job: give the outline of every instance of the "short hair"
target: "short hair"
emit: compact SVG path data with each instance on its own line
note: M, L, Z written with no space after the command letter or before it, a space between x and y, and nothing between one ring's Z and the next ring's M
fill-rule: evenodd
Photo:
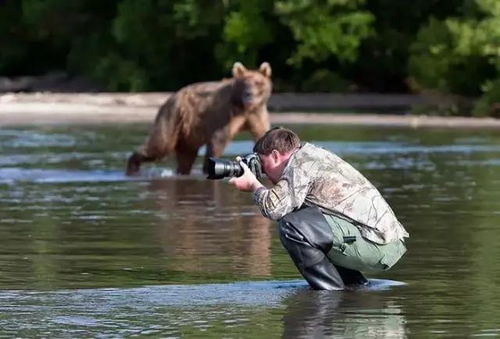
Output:
M282 154L292 151L300 146L300 140L297 134L289 129L282 127L276 127L267 131L255 144L253 150L256 153L264 155L269 155L273 150L277 150Z

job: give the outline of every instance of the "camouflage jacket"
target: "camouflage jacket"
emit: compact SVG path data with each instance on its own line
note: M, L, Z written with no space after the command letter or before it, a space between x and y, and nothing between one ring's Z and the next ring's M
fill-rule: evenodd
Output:
M311 144L306 143L294 153L291 156L278 183L272 189L260 188L255 191L253 197L264 216L274 220L279 220L287 214L303 205L310 206L318 206L324 213L333 214L346 219L358 226L363 237L380 244L386 243L409 236L404 228L397 219L393 211L377 189L360 173L352 166L331 152Z

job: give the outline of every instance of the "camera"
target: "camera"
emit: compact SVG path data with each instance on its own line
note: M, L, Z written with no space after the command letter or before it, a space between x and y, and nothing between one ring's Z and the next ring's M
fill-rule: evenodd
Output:
M262 176L262 169L259 157L256 153L251 153L243 156L237 157L237 161L228 160L224 159L220 159L212 157L208 159L208 174L207 179L221 179L227 177L238 177L242 175L244 171L238 160L238 158L245 163L257 178L259 180Z

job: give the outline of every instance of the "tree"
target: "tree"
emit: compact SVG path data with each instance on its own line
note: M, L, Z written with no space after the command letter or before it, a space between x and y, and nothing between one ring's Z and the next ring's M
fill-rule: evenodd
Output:
M446 93L454 93L467 96L475 96L482 95L482 99L476 103L474 114L487 114L493 109L492 103L500 101L499 91L500 67L500 3L495 0L475 0L470 2L466 1L468 10L459 17L451 17L444 20L431 19L418 33L416 40L411 47L411 55L409 61L409 71L417 89L431 88Z

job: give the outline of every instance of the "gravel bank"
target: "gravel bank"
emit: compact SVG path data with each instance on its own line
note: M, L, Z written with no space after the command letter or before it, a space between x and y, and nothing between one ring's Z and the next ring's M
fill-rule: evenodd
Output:
M271 122L275 124L291 123L304 124L368 125L379 126L438 127L463 128L500 128L500 119L422 116L405 114L411 105L430 103L429 99L420 96L400 95L349 95L327 94L274 94L270 101ZM0 95L0 126L40 124L71 124L133 122L152 122L159 107L171 93L77 93L73 94L61 93L31 93L21 94L13 93ZM380 111L398 111L404 114L378 114L368 113L358 114L336 113L304 113L324 110L373 112Z

